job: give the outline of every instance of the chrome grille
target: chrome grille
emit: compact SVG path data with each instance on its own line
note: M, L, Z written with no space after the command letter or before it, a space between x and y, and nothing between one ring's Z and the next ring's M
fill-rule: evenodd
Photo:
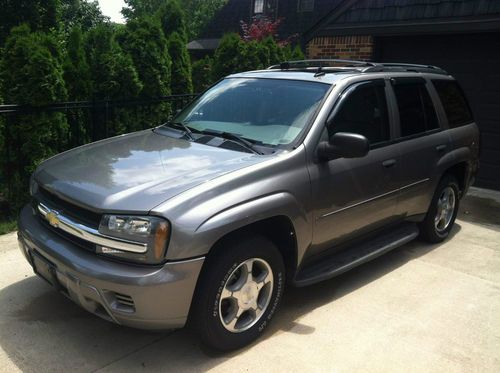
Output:
M92 228L98 228L101 218L101 214L97 213L85 208L79 206L73 203L67 201L57 196L49 191L43 187L39 187L39 192L36 197L37 202L41 202L46 204L52 207L65 215L69 217L77 220Z

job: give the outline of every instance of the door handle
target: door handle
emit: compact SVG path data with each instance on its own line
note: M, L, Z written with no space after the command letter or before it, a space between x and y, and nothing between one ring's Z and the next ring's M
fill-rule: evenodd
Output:
M397 161L394 159L390 159L383 161L382 164L383 167L389 168L395 165Z
M445 150L447 146L445 144L441 144L441 145L436 146L436 150L439 152L443 151Z

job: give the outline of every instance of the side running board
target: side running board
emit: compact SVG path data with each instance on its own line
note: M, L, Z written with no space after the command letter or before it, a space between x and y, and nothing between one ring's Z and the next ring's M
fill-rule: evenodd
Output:
M332 278L341 274L353 268L376 258L381 255L394 249L411 241L417 237L419 233L418 227L413 223L406 223L374 238L348 248L330 256L308 264L299 271L294 280L295 285L301 287Z

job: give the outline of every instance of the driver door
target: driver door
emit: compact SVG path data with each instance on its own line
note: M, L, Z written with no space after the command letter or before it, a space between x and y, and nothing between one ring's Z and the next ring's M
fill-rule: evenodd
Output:
M324 131L321 141L326 141L337 132L349 132L364 135L370 142L370 149L367 155L361 158L337 158L327 162L310 162L309 167L311 178L314 209L314 226L313 245L309 253L313 255L332 248L336 245L378 228L396 219L395 215L398 196L398 176L400 172L400 158L397 144L391 142L393 130L391 128L384 79L355 83L344 92L332 112L333 119Z

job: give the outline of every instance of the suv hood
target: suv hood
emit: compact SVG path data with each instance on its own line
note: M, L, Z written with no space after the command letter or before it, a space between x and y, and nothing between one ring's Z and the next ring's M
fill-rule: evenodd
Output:
M146 213L156 206L186 190L216 177L266 160L268 157L224 149L173 138L147 130L100 141L71 150L56 156L41 164L35 174L35 179L40 186L62 198L96 211L127 212Z

